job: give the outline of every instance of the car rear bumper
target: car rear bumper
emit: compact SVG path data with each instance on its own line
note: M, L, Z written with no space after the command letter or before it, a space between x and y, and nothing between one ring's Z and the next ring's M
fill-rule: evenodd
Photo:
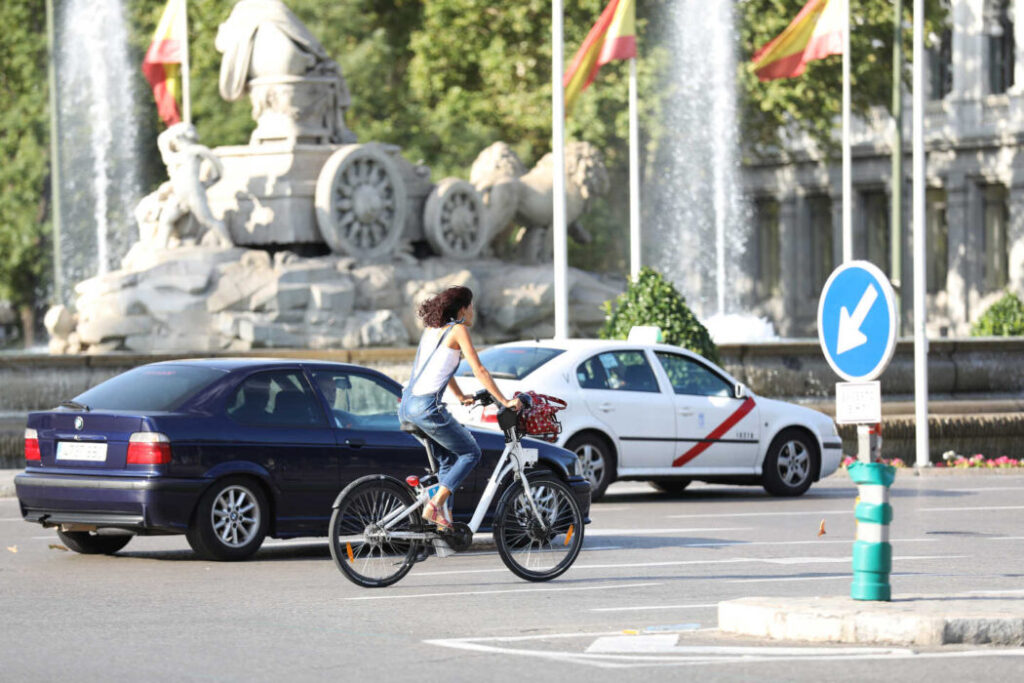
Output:
M579 476L570 476L567 483L580 508L583 517L586 523L590 523L589 512L591 504L591 483L586 479Z
M85 475L59 475L28 472L16 475L14 481L23 519L47 526L62 524L94 525L98 527L127 529L139 532L146 531L182 533L186 530L194 506L208 481L193 479L171 479L160 477L128 477Z

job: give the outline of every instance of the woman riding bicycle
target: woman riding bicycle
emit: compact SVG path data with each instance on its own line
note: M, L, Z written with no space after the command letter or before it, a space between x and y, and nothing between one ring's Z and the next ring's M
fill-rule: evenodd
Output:
M454 378L461 354L468 362L476 378L495 399L507 408L517 410L521 407L518 399L507 400L480 361L469 333L474 320L471 289L455 285L424 302L418 309L418 315L426 326L414 361L411 378L403 393L399 414L401 421L415 424L435 443L435 454L439 460L438 491L424 507L422 517L442 528L451 528L452 522L447 514L446 501L464 480L480 460L481 450L471 433L451 416L442 399L446 386L464 406L474 401L462 392Z

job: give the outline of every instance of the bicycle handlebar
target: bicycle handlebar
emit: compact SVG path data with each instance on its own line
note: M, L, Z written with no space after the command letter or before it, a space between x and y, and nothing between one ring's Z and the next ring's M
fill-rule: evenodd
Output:
M473 405L485 406L492 405L497 403L496 399L485 389L481 389L473 395ZM520 393L517 397L524 408L531 406L531 400L528 394ZM502 407L499 409L504 410L507 408Z

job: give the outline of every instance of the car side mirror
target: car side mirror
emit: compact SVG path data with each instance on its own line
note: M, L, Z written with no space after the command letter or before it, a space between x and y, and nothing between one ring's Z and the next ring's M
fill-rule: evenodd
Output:
M744 385L740 383L734 384L734 394L735 398L740 399L744 399L747 395L747 391Z

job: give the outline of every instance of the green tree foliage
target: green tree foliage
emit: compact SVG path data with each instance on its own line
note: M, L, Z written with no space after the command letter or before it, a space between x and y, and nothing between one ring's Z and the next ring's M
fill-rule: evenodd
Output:
M626 339L633 326L649 325L660 327L665 343L684 347L718 363L718 351L707 330L690 310L676 288L658 272L645 266L640 272L636 280L629 283L626 291L613 301L605 302L606 323L598 334L603 339Z
M971 330L971 336L979 337L992 336L1024 336L1024 303L1014 292L1008 292L996 302L976 321Z
M749 68L749 58L762 46L778 35L806 4L806 0L740 0L740 51L739 78L744 94L741 113L745 141L771 147L777 143L779 131L790 125L811 135L824 150L832 151L832 133L841 114L842 94L841 56L837 55L810 63L804 75L798 78L778 79L762 83ZM891 107L893 62L894 14L892 0L859 0L851 5L851 107L855 113L864 114L873 106ZM926 0L926 42L945 24L947 13L942 0ZM910 83L912 27L911 0L904 0L904 25L905 83Z
M0 146L0 284L0 298L7 299L22 309L22 319L31 326L33 303L44 296L44 277L49 263L48 122L47 56L45 14L42 0L5 0L0 6L0 54ZM25 338L31 338L31 330L26 330Z

